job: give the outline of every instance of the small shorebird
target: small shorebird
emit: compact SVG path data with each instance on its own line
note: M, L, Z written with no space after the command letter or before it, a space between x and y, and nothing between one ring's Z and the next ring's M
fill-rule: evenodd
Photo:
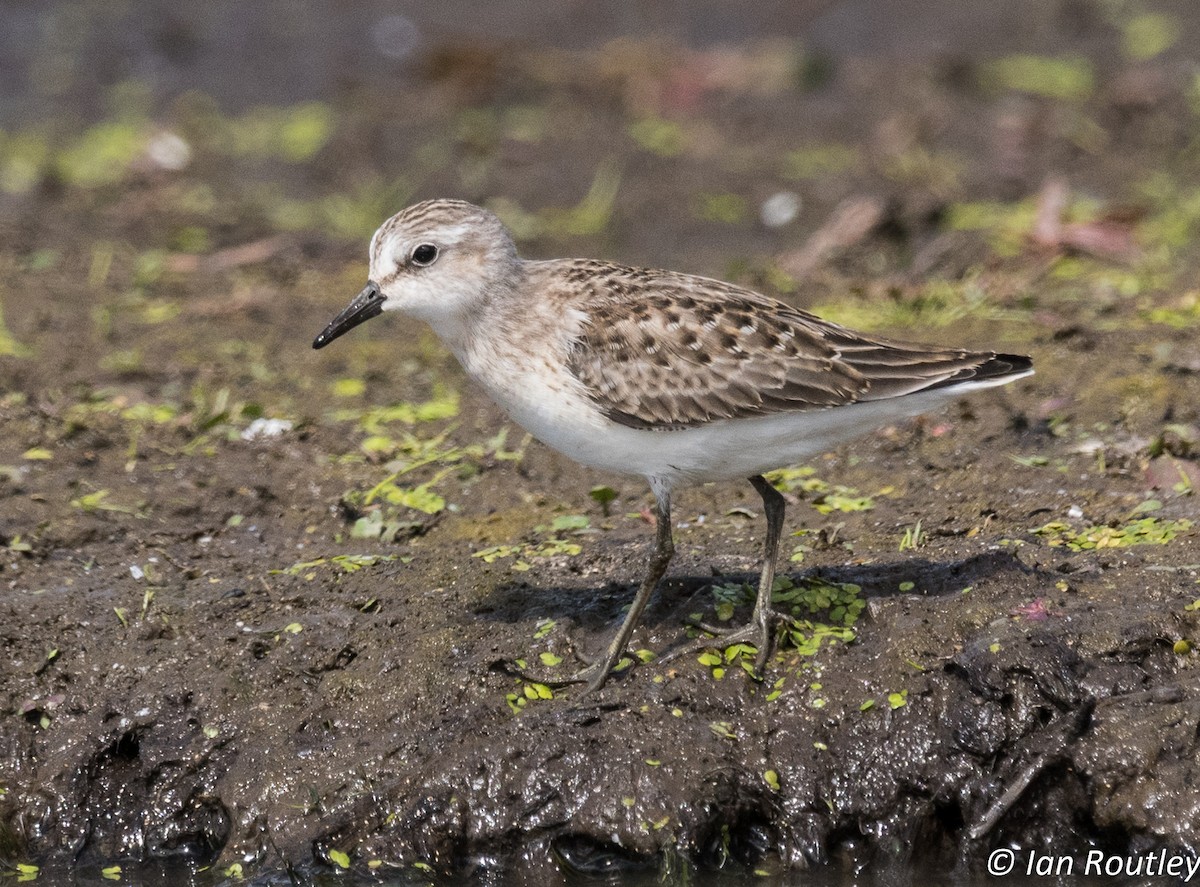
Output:
M784 499L762 475L767 470L796 463L885 424L933 409L971 391L1005 384L1033 373L1029 357L909 344L855 332L752 291L719 281L670 271L639 269L596 260L523 260L495 214L466 202L442 199L418 203L387 220L370 240L370 281L315 339L313 348L321 348L359 324L390 309L427 322L469 374L518 423L543 442L584 465L646 478L656 501L656 545L645 577L603 657L563 683L584 683L597 690L620 659L644 609L673 556L670 504L673 489L711 481L747 478L763 500L767 523L764 560L752 620L722 641L756 643L760 672L772 643L770 600L785 508Z

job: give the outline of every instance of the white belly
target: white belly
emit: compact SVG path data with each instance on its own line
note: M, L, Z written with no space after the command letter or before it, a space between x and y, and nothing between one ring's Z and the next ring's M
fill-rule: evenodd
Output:
M747 419L723 420L688 429L656 431L630 428L605 419L579 391L573 379L550 380L526 374L517 385L493 385L498 376L491 374L487 378L475 376L491 397L518 423L540 441L584 465L609 471L652 478L669 488L712 481L740 479L803 461L881 426L932 410L960 396L968 386L942 389L898 398L802 412L781 413Z

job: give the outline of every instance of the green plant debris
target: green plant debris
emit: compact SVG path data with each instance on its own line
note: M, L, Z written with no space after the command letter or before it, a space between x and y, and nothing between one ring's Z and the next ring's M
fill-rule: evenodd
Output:
M814 306L813 310L829 320L849 326L868 330L889 327L943 327L969 317L979 317L991 320L1007 320L1020 316L1020 312L998 307L977 279L969 276L959 280L929 280L910 290L898 293L889 301L868 298L846 299Z
M359 449L373 461L389 460L386 467L390 472L368 490L349 490L342 494L342 505L356 517L350 536L357 538L375 538L391 541L412 530L419 529L424 523L412 520L411 511L434 516L450 507L438 487L452 474L466 478L478 472L486 459L518 461L523 455L524 444L516 451L504 450L507 436L503 431L486 443L458 447L448 441L450 428L430 437L424 437L406 428L397 431L390 426L396 423L409 426L451 418L458 414L459 402L457 392L442 391L432 399L421 404L403 403L381 408L338 410L330 417L335 421L353 421L367 434ZM430 466L438 466L434 474L415 483L400 483L401 479Z
M315 230L349 239L368 238L377 227L379 221L410 201L413 191L412 183L403 176L385 180L377 175L367 175L350 187L322 197L306 200L285 196L277 185L263 185L251 190L249 196L252 203L257 203L275 226L282 231Z
M859 586L848 583L836 584L814 577L798 584L786 577L777 577L773 586L772 603L791 617L779 652L793 652L806 657L814 656L825 643L851 643L857 637L853 627L866 605ZM735 664L753 674L753 663L758 651L754 645L734 644L726 648L723 655L709 651L700 658L700 663L714 668L713 677L723 677L726 666ZM718 619L726 621L731 618L737 605L753 603L756 591L748 584L727 583L712 587ZM700 614L693 614L692 622L700 622Z
M1045 540L1052 547L1065 546L1074 551L1079 551L1149 544L1166 544L1193 527L1193 522L1187 519L1171 520L1152 517L1145 517L1120 525L1089 526L1077 531L1065 522L1055 521L1029 531Z
M43 179L49 165L52 152L47 135L34 132L17 132L4 137L0 132L0 190L9 194L24 194L34 189ZM34 266L31 256L30 264L31 270L40 270Z
M733 225L744 223L749 216L749 207L746 199L736 194L725 192L718 193L700 193L694 199L693 215L700 220Z
M934 152L921 145L916 145L884 161L884 172L890 179L909 186L922 187L936 194L948 196L960 190L961 178L966 163L957 156L948 152Z
M394 561L400 559L397 555L354 555L344 554L330 557L321 557L313 560L296 563L286 568L270 570L269 574L296 575L305 574L305 578L310 579L315 578L315 569L327 565L335 567L348 574L376 564Z
M710 730L717 736L725 739L736 740L737 736L733 728L733 723L728 721L715 721L710 723Z
M854 147L838 144L819 144L796 149L787 153L784 158L781 173L787 178L800 180L815 179L822 179L850 170L860 164L860 152Z
M520 713L530 702L543 701L553 699L555 694L549 685L535 681L523 681L519 692L511 692L506 695L506 701L514 714ZM522 667L519 661L517 667Z
M34 461L47 461L53 459L53 453L48 449L41 447L34 447L25 451L22 455L23 459Z
M544 532L548 531L556 533L582 530L590 527L590 519L585 515L576 515L561 515L553 519L549 527L539 526L535 528L535 532Z
M616 490L608 486L595 486L588 492L591 499L600 505L604 517L609 517L611 503L616 500L618 494Z
M202 135L206 147L218 153L258 160L280 160L291 163L301 163L312 159L328 142L334 131L335 122L331 108L319 102L309 102L285 107L256 107L236 117L224 117L209 107L204 108L204 120L198 120L194 114L192 123L204 126Z
M854 512L870 510L874 508L874 501L872 497L859 495L857 489L836 485L831 492L823 494L813 501L813 506L820 514L829 514L835 511L844 512Z
M1053 99L1082 102L1090 97L1095 89L1095 76L1092 64L1086 59L1078 56L1050 57L1025 54L1014 54L988 62L981 69L981 79L986 87L1000 91L1018 91Z
M1180 25L1176 18L1166 14L1146 12L1135 15L1126 22L1123 29L1122 48L1126 56L1135 61L1146 61L1160 55L1176 43L1181 35Z
M332 412L330 419L340 422L349 421L356 422L365 433L373 435L386 434L390 424L398 422L408 426L453 418L459 414L460 402L459 392L452 389L435 390L434 398L420 403L403 402L386 406L361 409L343 409Z
M547 230L571 236L593 236L605 232L611 224L615 203L621 180L621 171L616 161L610 160L601 163L597 168L588 192L575 206L565 209L546 208L542 214L546 222Z
M766 699L769 702L773 701L779 698L782 694L783 689L787 682L787 677L781 677L775 681L770 692L767 694Z
M539 640L546 638L554 629L556 625L556 619L542 619L537 622L537 626L533 636L534 639Z
M793 616L814 616L823 612L830 623L848 628L853 627L867 602L860 597L862 587L849 583L831 583L818 578L811 578L795 585L788 577L778 577L773 585L772 604L789 607Z
M423 525L420 521L401 520L389 515L381 508L372 508L363 516L356 519L350 530L350 537L358 539L377 539L386 543L394 542L400 537L420 530Z
M555 537L535 543L526 543L494 545L473 553L473 557L481 558L485 563L492 563L500 559L517 558L511 566L513 571L523 572L531 569L530 559L547 558L559 556L576 556L583 550L579 544Z
M727 647L722 653L715 650L707 650L698 656L698 661L702 664L711 668L711 676L716 680L722 680L726 673L728 664L736 664L748 673L753 675L753 663L757 653L757 648L752 645L742 644L734 644Z
M648 117L631 123L628 129L629 135L641 149L661 157L676 157L683 153L687 140L682 126L676 122L659 118Z
M18 342L11 334L4 322L3 309L0 305L0 357L16 357L21 358L29 356L32 352L29 348Z
M870 710L875 707L876 701L873 699L868 699L859 705L859 712L865 712Z
M1022 456L1013 454L1009 456L1015 463L1024 467L1044 467L1050 464L1050 459L1042 455L1036 455Z
M135 160L145 151L150 134L141 119L100 123L88 129L58 154L56 167L63 179L74 185L87 188L116 183L125 178Z
M107 389L94 390L84 399L71 404L63 413L64 426L70 431L91 427L115 420L124 424L131 438L147 428L157 426L172 426L191 438L184 446L177 448L159 442L158 448L172 454L192 455L198 452L210 452L211 443L217 439L236 440L250 420L263 417L260 405L234 400L228 387L212 391L198 385L192 388L185 401L145 402L130 403L126 395Z
M335 396L343 398L350 398L360 396L366 392L366 381L360 378L340 378L331 383L331 391Z
M412 487L402 486L395 483L396 479L412 469L408 468L397 471L382 480L362 496L361 505L370 506L377 498L390 505L410 509L431 515L441 512L446 506L446 500L432 488L455 470L450 466L441 470L431 479ZM345 498L347 502L358 504L349 492Z
M1033 199L1014 203L1005 203L984 201L956 203L949 205L943 225L950 230L982 231L986 233L991 247L1001 256L1014 256L1026 249L1029 235L1037 218L1037 204Z
M816 470L810 466L799 466L773 470L764 476L781 492L816 494L811 501L812 506L821 514L829 514L835 511L844 512L866 511L874 507L874 497L863 495L855 488L830 484L816 476ZM879 491L878 495L888 495L895 489L889 486Z
M906 529L900 541L898 550L902 552L915 550L924 544L925 540L922 531L922 523L919 519L915 525Z
M81 496L70 501L71 505L87 513L102 511L142 516L142 512L137 508L107 501L110 491L102 489Z
M738 604L745 602L752 592L749 586L743 583L726 583L713 586L712 591L715 601L715 610L718 620L725 622L731 619Z
M487 207L499 216L516 240L523 241L549 236L592 236L603 233L611 225L615 203L622 175L616 160L608 160L598 165L589 192L573 207L547 207L538 212L526 211L512 198L500 197L487 201Z
M816 476L816 469L810 466L795 466L786 468L778 469L767 472L764 476L774 487L782 492L795 492L799 491L808 492L823 492L829 489L829 485Z
M1172 327L1178 329L1190 329L1200 325L1200 291L1187 291L1173 298L1167 298L1161 301L1155 299L1155 303L1140 310L1140 315L1149 322Z

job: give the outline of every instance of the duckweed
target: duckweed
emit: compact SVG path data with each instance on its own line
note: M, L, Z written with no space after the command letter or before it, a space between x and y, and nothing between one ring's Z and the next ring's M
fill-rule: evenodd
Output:
M1034 534L1041 537L1052 547L1064 546L1074 551L1079 551L1149 544L1168 544L1181 533L1192 529L1193 522L1187 519L1171 520L1152 517L1145 517L1117 526L1090 526L1078 531L1065 522L1054 521L1030 531Z

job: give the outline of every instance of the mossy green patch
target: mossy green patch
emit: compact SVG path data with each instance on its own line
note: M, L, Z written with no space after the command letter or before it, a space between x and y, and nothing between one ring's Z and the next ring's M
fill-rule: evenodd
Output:
M729 224L741 224L748 218L749 208L745 198L736 194L725 192L714 193L706 192L694 196L693 215L700 220Z
M858 489L841 485L833 485L816 476L816 470L810 466L798 466L774 470L765 475L766 479L782 492L817 494L810 500L812 505L820 514L829 514L836 511L845 512L865 511L874 508L873 496L863 495ZM879 491L879 495L885 495L892 492L894 488L888 487Z
M1135 61L1146 61L1160 55L1176 43L1181 35L1180 23L1175 17L1167 14L1151 12L1145 12L1133 16L1123 25L1122 48L1126 56Z
M30 349L16 340L5 325L2 305L0 305L0 357L28 357L31 353Z
M513 558L517 558L511 565L512 570L520 572L528 571L532 566L528 561L532 559L543 559L559 556L576 556L583 550L579 544L555 537L535 543L520 543L509 545L493 545L475 552L471 556L482 559L486 563Z
M395 555L386 555L364 554L362 555L337 555L329 557L321 557L308 561L298 562L286 568L271 570L270 574L297 575L304 575L308 578L313 578L315 569L326 565L338 568L341 572L349 574L379 563L391 562L400 559Z
M797 584L786 577L778 577L773 585L772 604L790 617L779 652L792 652L805 657L813 656L827 643L851 643L857 637L853 627L866 605L859 586L849 583L832 583L814 577ZM723 677L726 666L736 665L751 673L759 650L751 644L731 644L719 653L714 649L699 655L700 663L711 667L715 678ZM736 606L753 602L755 590L747 584L728 583L713 586L717 619L728 622L732 617ZM693 623L700 622L700 614L693 614Z
M850 145L832 144L816 144L792 150L785 155L781 171L783 176L793 179L821 179L850 170L859 165L861 159L859 151Z
M1027 54L1014 54L991 61L982 66L980 75L984 86L997 91L1011 90L1049 98L1076 102L1086 100L1095 91L1095 74L1091 62L1085 58L1076 56L1052 57Z
M1054 547L1063 546L1075 551L1120 547L1148 544L1166 544L1193 527L1193 522L1187 519L1171 520L1152 517L1144 517L1120 525L1104 526L1091 526L1076 530L1065 522L1054 521L1030 531Z
M641 149L662 157L676 157L683 153L687 143L686 135L681 125L676 122L654 117L647 117L630 124L628 130L630 136Z

